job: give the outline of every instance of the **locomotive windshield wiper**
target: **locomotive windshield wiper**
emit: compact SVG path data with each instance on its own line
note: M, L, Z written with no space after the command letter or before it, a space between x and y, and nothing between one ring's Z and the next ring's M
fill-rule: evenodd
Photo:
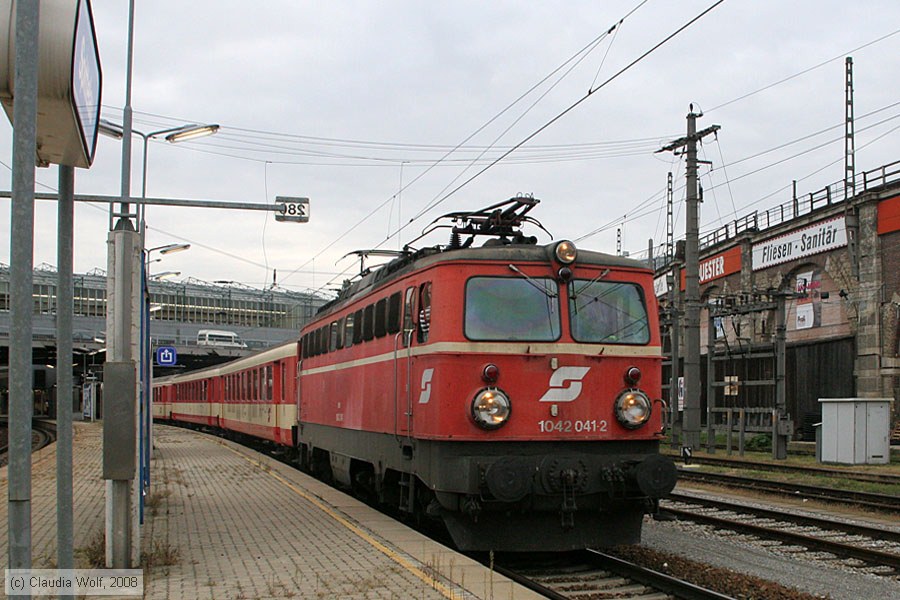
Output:
M508 267L514 272L522 276L529 283L536 288L542 292L549 298L554 298L558 296L558 293L547 289L546 287L536 281L523 272L513 264L509 264Z
M573 302L573 309L576 316L578 312L578 307L577 298L580 293L591 286L598 281L606 276L610 271L608 268L603 271L596 277L586 283L578 289L575 289L575 285L573 283L571 298Z
M575 298L583 291L609 274L610 270L607 268L598 275L598 276L584 284L580 289L575 290L573 285L573 298Z

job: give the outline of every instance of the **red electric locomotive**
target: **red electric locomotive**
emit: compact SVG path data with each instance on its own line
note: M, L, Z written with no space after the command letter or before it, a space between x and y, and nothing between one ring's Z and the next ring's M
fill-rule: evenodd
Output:
M543 246L520 231L537 199L515 198L483 210L450 214L451 242L447 247L408 251L349 285L304 328L299 346L297 392L298 419L292 436L301 464L318 476L350 488L359 495L397 507L408 514L441 519L461 550L551 551L639 542L642 518L675 486L675 464L658 453L662 416L659 330L651 271L635 260L577 249L568 240ZM483 245L472 247L478 237L488 237Z

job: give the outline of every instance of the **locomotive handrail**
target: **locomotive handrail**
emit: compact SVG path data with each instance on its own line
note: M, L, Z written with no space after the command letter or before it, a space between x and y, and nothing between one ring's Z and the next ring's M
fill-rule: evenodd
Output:
M393 383L394 391L393 398L394 416L393 420L394 428L394 433L395 441L400 442L398 427L397 408L399 401L398 370L398 341L405 332L402 330L394 336L394 358L393 362L394 372Z
M668 404L663 398L658 398L653 401L662 404L662 408L663 414L667 416L669 409ZM666 433L666 424L667 420L664 415L663 418L661 420L661 428L658 434L663 435Z

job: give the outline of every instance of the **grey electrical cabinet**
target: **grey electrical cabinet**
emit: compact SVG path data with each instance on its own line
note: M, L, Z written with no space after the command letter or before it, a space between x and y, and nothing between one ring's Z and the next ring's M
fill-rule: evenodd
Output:
M890 447L889 442L892 398L825 398L819 400L822 407L821 444L821 462L849 464L887 464L890 459Z

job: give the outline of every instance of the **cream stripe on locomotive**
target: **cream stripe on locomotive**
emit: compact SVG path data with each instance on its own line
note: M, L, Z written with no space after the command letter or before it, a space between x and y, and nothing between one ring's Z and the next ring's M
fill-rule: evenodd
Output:
M411 349L400 349L396 355L406 358L408 351L414 357L448 353L526 355L533 354L617 357L652 357L661 358L661 348L657 346L630 346L564 343L525 343L440 342L421 347L415 347ZM394 352L320 367L301 370L301 376L311 375L394 360Z

